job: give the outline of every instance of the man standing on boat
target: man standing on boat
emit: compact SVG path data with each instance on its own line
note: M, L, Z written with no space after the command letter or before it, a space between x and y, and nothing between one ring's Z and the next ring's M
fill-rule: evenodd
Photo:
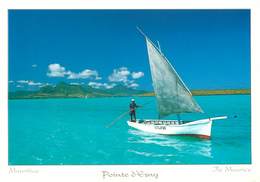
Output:
M136 112L135 111L137 107L141 107L136 104L134 99L131 99L131 102L129 108L130 106L130 112L131 122L136 122Z

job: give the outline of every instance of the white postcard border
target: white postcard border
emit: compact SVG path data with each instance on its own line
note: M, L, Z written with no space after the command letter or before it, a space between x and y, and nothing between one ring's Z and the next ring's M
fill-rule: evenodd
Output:
M65 0L62 2L59 0L0 0L0 68L0 169L0 177L4 181L24 181L28 182L41 181L75 181L79 182L84 181L149 181L229 181L245 181L256 182L260 181L260 174L255 172L260 170L259 149L260 117L259 113L260 103L260 83L259 79L260 59L259 53L260 43L260 38L259 34L260 30L259 24L260 20L260 13L257 9L258 4L257 1L243 0L229 1L207 1L197 0L196 2L191 0L185 1L165 1L153 0L149 1L141 0L137 1L133 0L126 0L122 1L118 0L98 0L94 1L72 0ZM49 166L8 166L8 93L8 20L8 9L251 9L251 86L252 92L251 97L252 109L252 165L101 165Z

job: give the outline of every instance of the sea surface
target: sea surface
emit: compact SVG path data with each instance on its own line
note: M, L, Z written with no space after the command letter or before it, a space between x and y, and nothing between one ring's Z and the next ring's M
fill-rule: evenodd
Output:
M194 97L204 110L205 114L185 114L181 115L181 119L195 119L226 115L228 116L228 120L218 120L213 123L211 140L200 139L191 137L177 136L167 136L147 133L130 128L125 121L129 118L128 113L108 128L106 126L119 116L126 112L131 98L125 97L103 98L73 99L43 99L21 100L9 100L9 165L87 165L110 164L251 164L251 110L250 95L224 95L222 96L199 96ZM156 101L154 97L136 97L136 103L144 106L137 110L137 118L157 118ZM174 115L165 119L175 119Z

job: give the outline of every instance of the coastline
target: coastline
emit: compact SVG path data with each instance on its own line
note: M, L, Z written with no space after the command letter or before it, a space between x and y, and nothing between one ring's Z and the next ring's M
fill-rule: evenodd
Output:
M60 99L79 98L83 99L94 98L103 98L108 97L106 98L119 97L153 97L155 96L154 92L149 92L138 94L127 94L123 95L121 94L117 95L117 94L112 95L106 94L108 95L93 95L89 94L86 98L86 95L80 94L68 94L70 95L58 94L53 95L51 94L42 94L40 95L32 93L34 92L24 95L15 95L15 92L9 92L8 97L9 100L29 99ZM193 96L205 96L224 95L251 95L251 90L249 89L223 89L221 90L192 90L191 92Z
M220 90L191 90L192 95L195 96L202 96L219 95L250 95L251 93L251 89L222 89ZM139 94L142 96L155 96L154 92L148 92L150 93Z

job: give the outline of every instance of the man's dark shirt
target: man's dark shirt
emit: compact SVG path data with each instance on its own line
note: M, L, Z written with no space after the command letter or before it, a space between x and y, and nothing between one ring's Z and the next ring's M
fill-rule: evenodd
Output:
M136 111L134 110L138 107L135 102L130 103L130 107L129 105L130 108L130 112L132 113Z

